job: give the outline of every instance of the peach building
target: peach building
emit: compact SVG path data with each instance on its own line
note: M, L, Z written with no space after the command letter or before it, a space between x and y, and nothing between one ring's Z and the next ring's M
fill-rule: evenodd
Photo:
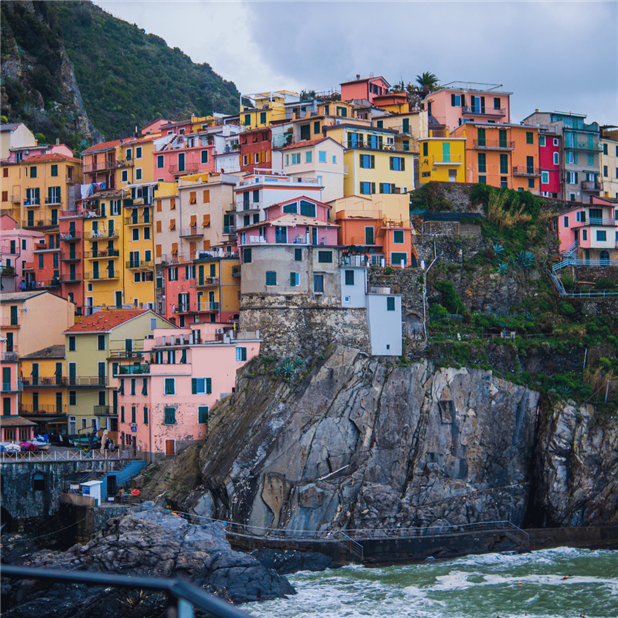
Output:
M120 441L124 446L131 446L140 451L151 461L166 455L174 455L183 448L204 439L207 433L209 412L218 400L234 392L236 385L236 371L260 352L260 341L258 333L244 333L212 324L195 324L189 328L173 330L155 329L153 336L144 341L143 364L122 364L119 368L119 392L118 396Z

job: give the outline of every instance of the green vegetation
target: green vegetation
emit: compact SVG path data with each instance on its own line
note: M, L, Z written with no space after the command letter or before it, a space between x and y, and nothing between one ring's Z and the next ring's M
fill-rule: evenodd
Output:
M453 211L453 206L442 194L440 188L440 184L435 182L429 182L413 192L410 193L411 207L414 211L420 212L426 210L434 212Z
M118 138L132 133L135 127L160 117L172 119L186 118L192 113L201 116L216 112L235 113L240 95L233 83L224 81L206 64L194 64L191 59L177 48L170 49L164 40L124 21L119 20L91 5L61 2L54 4L67 52L74 64L76 77L81 90L86 110L96 126L109 138Z
M451 314L458 314L462 315L466 312L466 308L460 296L457 292L452 282L443 281L434 284L434 286L441 294L443 307Z

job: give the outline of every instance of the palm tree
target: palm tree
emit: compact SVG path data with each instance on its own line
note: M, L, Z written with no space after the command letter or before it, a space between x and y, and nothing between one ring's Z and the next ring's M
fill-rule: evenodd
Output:
M435 90L439 84L439 80L433 73L429 72L425 72L421 75L416 75L416 81L419 86L419 90L426 94Z

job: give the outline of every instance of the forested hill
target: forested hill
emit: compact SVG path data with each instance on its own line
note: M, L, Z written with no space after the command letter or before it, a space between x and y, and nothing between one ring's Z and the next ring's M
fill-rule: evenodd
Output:
M112 16L90 2L74 1L69 2L9 1L2 0L2 114L8 122L23 121L34 131L42 133L48 142L58 138L78 149L102 138L111 139L131 134L135 128L159 117L175 120L187 117L192 113L203 116L212 112L234 113L237 109L239 94L234 84L224 80L207 64L197 64L177 48L172 49L160 38Z

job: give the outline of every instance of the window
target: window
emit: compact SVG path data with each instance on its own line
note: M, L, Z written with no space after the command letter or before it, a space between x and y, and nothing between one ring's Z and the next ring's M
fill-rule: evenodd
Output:
M164 421L165 425L176 424L175 412L175 408L169 407L165 407L164 410Z
M266 112L260 112L260 124L266 124L267 120L267 116Z
M128 170L122 170L121 175L121 182L125 183L128 182Z
M157 168L160 169L164 168L164 156L162 155L157 155Z
M52 164L51 167L51 176L53 177L57 177L58 175L58 165L56 164ZM606 152L605 154L607 154Z
M305 154L305 162L307 163L311 163L312 161L312 152L310 151L306 151Z
M76 351L76 337L74 336L69 336L68 339L68 347L69 351Z
M97 349L100 350L105 350L105 335L98 335L98 345Z
M387 311L395 311L395 297L387 297Z
M597 230L596 235L596 240L599 241L606 241L607 239L606 231L604 230Z
M500 177L500 187L503 188L508 188L508 177L503 176L505 177Z
M38 257L38 267L39 269L43 269L44 267L44 256L43 254L39 254Z
M451 94L451 106L454 107L461 107L461 95L457 94Z
M335 164L337 163L337 158L334 154L332 157L332 163Z
M535 181L532 177L531 179L528 179L528 188L530 189L534 189L535 187Z
M252 261L252 251L250 248L246 248L244 249L243 250L243 263L251 263Z
M375 240L374 235L374 227L372 226L368 226L366 227L365 228L365 244L368 245L373 245Z
M500 154L500 174L508 174L508 155L506 154Z
M315 293L323 293L324 289L324 279L323 275L314 275L314 289Z
M314 127L313 128L314 134L319 134L320 132L320 123L319 121L315 121L314 123Z
M375 183L369 182L361 182L360 185L360 194L367 195L369 195L375 193Z
M608 176L608 167L609 166L605 165L603 167L603 175L606 179Z
M383 128L383 120L380 120L376 121L376 127L379 128Z
M559 163L559 154L558 152L554 152L553 155L553 163L554 165L558 165Z
M582 231L582 240L586 241L588 240L587 235L587 231L588 230L584 229Z
M345 270L345 285L349 285L353 286L354 284L354 270Z
M391 265L397 266L401 266L402 263L407 265L407 253L403 252L394 252L392 253L391 254Z
M501 105L501 101L499 97L494 97L494 108L495 110L499 110ZM532 143L531 141L530 143Z
M592 154L588 154L587 157L588 162L588 166L593 167L594 165L594 155Z
M246 347L236 347L236 361L239 362L246 361L247 359L247 351Z
M254 163L256 164L260 162L259 157L259 153L254 153Z
M212 394L212 382L211 378L192 378L192 394Z
M173 378L165 378L165 395L174 395L175 393L175 379Z
M30 168L30 178L37 178L37 167L35 166L31 167Z
M301 157L300 153L292 153L291 157L292 161L292 165L296 164L300 164L300 157Z
M142 148L143 147L139 146L137 147L136 148L136 159L141 159L142 157Z
M132 240L135 241L139 241L139 228L134 228L132 231Z
M168 281L177 281L178 279L178 271L177 267L170 267L168 271Z
M199 406L198 409L198 424L208 424L209 407L207 406Z
M428 144L427 142L423 142L423 156L426 157L428 156Z
M396 171L405 171L405 161L403 157L390 157L390 169Z
M549 182L549 172L543 171L541 177L541 183L544 184L548 184Z
M544 136L539 136L539 143L540 147L545 147L546 145L546 137Z
M135 175L136 181L141 181L142 179L142 169L140 168L136 168L136 177Z
M478 172L481 173L485 174L487 172L486 161L486 153L478 153Z
M132 160L132 150L131 148L127 148L126 151L126 159L127 161Z
M375 155L360 154L360 167L364 169L375 169Z
M295 272L291 272L290 275L290 286L292 287L296 287L300 285L299 278L299 273Z
M333 259L332 255L332 251L318 251L318 262L321 263L332 263Z
M563 221L563 226L566 228L570 227L569 226L569 220L568 216L564 216Z
M302 249L298 248L295 248L294 253L294 257L295 261L302 261Z
M275 286L277 285L276 272L274 271L267 271L266 274L266 285L269 286Z
M298 210L298 205L295 201L294 203L285 205L283 207L283 213L293 214L297 214Z
M393 242L396 244L403 244L404 242L404 231L402 230L395 230L393 233Z
M316 207L313 203L301 200L300 205L300 214L304 216L309 217L316 218Z
M534 144L534 133L532 132L526 132L526 143L529 144Z

